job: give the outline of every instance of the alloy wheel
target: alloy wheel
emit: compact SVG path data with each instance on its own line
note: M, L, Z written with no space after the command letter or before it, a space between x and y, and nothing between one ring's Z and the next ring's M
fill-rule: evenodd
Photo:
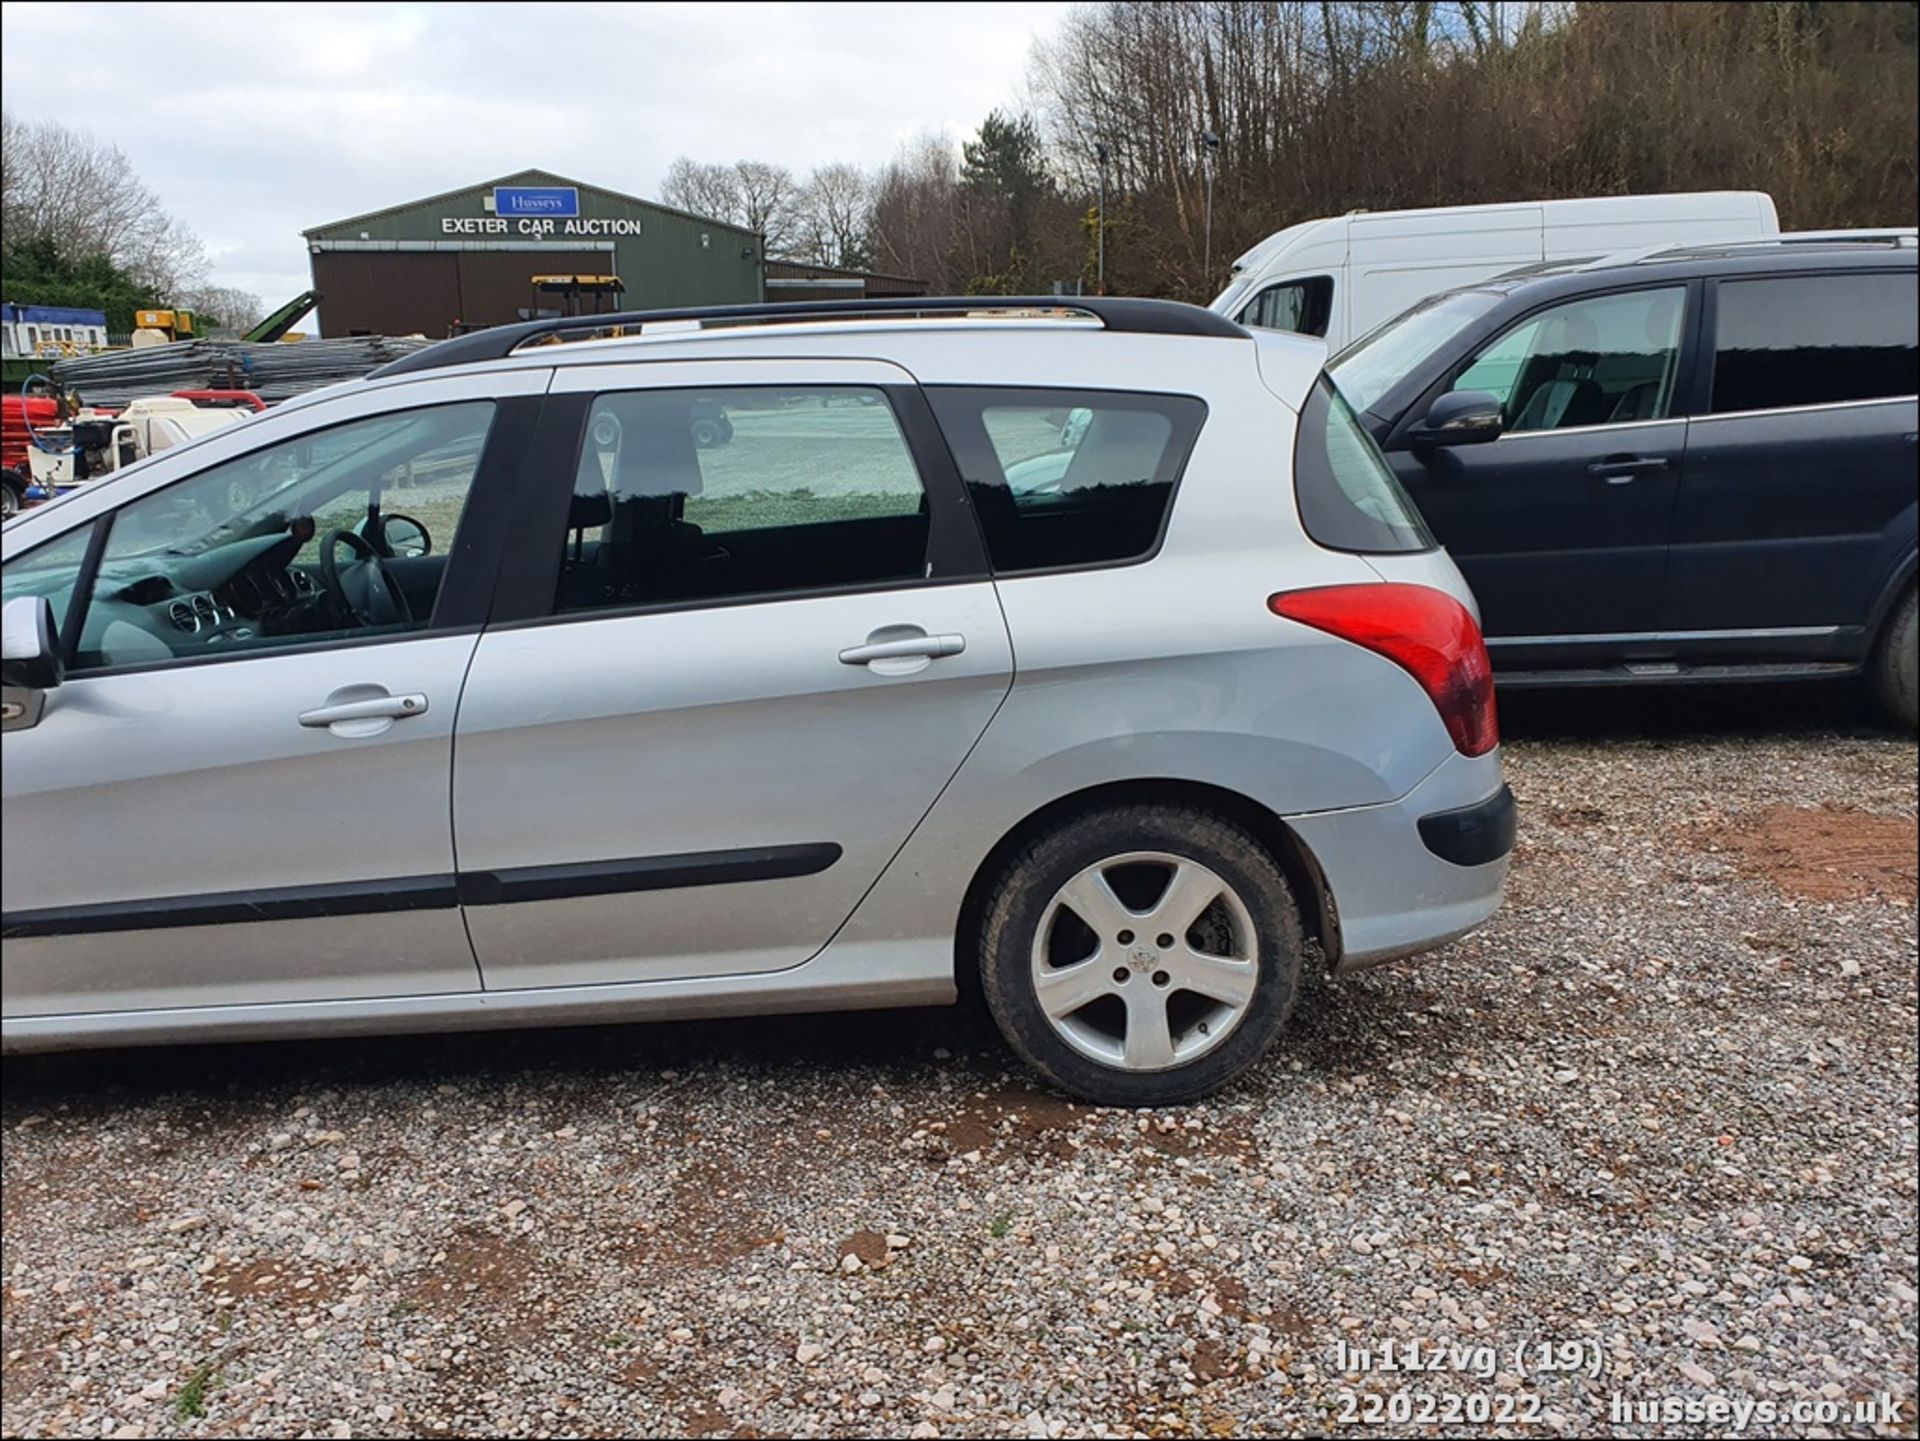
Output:
M1260 978L1256 934L1247 904L1218 874L1193 859L1163 852L1145 851L1120 854L1086 867L1060 887L1044 911L1032 945L1031 977L1039 1007L1054 1030L1072 1049L1101 1064L1132 1071L1157 1071L1187 1064L1222 1043L1245 1016Z

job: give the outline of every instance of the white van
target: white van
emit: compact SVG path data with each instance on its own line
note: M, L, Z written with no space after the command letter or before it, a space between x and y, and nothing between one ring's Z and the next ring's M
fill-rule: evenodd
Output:
M1350 214L1306 222L1275 233L1234 262L1231 282L1209 307L1245 325L1322 336L1332 352L1431 295L1531 264L1575 258L1594 258L1645 247L1757 239L1780 233L1774 202L1759 191L1699 193L1589 198Z

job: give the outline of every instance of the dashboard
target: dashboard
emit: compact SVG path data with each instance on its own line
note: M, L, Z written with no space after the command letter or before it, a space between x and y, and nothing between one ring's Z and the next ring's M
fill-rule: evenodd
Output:
M196 656L226 645L243 644L265 636L290 636L339 630L316 573L293 560L303 544L297 536L284 533L248 538L187 555L164 551L131 557L104 566L85 622L79 660L84 665L109 667Z
M265 622L282 612L297 611L320 601L320 586L307 571L290 566L282 570L247 570L219 588L178 595L164 603L164 615L175 630L194 637L231 628L238 640L251 637L250 623Z

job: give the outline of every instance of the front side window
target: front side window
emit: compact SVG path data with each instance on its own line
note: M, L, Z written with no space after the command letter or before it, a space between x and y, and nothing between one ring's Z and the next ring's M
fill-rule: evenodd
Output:
M1500 399L1509 434L1664 419L1670 414L1677 371L1680 329L1685 307L1684 286L1579 299L1537 313L1492 341L1456 377L1452 389L1487 391Z
M1718 288L1712 411L1723 413L1915 395L1918 277L1908 274L1830 274L1720 282Z
M603 394L594 401L578 466L555 608L570 611L723 600L765 594L859 588L925 578L930 518L918 470L884 391L863 385L659 390Z
M0 592L6 602L25 596L44 596L52 606L56 633L64 635L81 570L96 522L81 527L53 540L46 542L8 562L0 579Z
M1324 377L1313 388L1301 411L1294 465L1296 491L1304 529L1317 543L1327 548L1364 553L1403 553L1433 549L1435 542L1373 439L1332 384Z
M928 393L967 483L996 574L1143 560L1157 547L1176 485L1206 414L1204 403L1191 397L1112 392L935 387Z
M1686 287L1579 298L1533 315L1486 345L1453 382L1453 390L1484 390L1498 397L1508 434L1547 430L1573 430L1579 426L1617 426L1638 420L1665 420L1670 412L1680 357L1680 322L1686 313Z
M1327 275L1291 281L1265 288L1239 313L1239 322L1244 325L1321 337L1325 336L1331 316L1334 281Z
M73 672L204 659L317 642L406 633L426 628L494 413L492 402L474 402L386 414L263 447L130 502L112 515L107 539L86 602ZM16 566L8 566L7 593L13 595Z

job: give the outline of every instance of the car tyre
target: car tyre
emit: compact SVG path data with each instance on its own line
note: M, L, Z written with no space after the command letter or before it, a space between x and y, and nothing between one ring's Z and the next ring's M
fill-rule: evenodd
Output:
M9 470L0 476L0 519L10 519L24 509L26 485L17 472Z
M1916 698L1917 670L1920 666L1920 591L1910 587L1884 625L1873 667L1873 682L1880 703L1899 724L1911 730L1920 727L1920 705Z
M1255 836L1235 822L1197 808L1143 803L1102 809L1073 817L1023 846L996 877L982 911L979 944L982 989L990 1011L1012 1050L1059 1089L1096 1104L1131 1107L1167 1105L1195 1099L1237 1078L1257 1062L1284 1026L1296 998L1305 946L1298 905L1280 868ZM1169 931L1217 884L1220 891L1178 938ZM1162 1007L1168 1020L1163 1034L1154 1019Z

